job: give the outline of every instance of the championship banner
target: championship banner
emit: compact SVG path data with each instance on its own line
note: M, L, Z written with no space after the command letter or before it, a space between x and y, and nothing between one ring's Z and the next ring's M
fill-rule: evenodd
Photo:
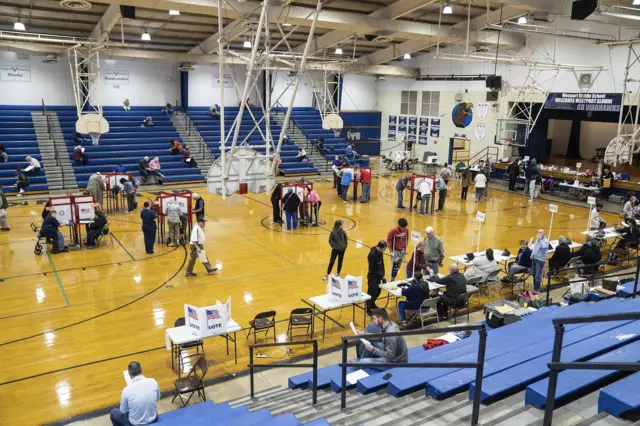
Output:
M397 127L397 116L393 115L390 115L388 119L388 139L393 141L396 137Z
M11 82L31 82L30 66L20 66L4 65L0 65L0 81Z
M486 135L487 128L487 124L481 123L477 124L475 133L476 135L477 140L480 141L484 139Z
M402 116L398 117L398 122L397 131L400 132L407 132L407 117L405 116Z
M477 104L477 108L476 111L478 115L478 117L481 121L485 119L486 118L488 114L489 104L486 102L481 102Z
M622 93L549 93L543 108L564 110L587 111L619 112L622 104Z
M420 118L419 126L418 131L418 143L421 144L427 144L428 130L429 126L429 119L427 118Z
M430 122L430 136L433 137L439 137L440 135L440 119L431 119Z

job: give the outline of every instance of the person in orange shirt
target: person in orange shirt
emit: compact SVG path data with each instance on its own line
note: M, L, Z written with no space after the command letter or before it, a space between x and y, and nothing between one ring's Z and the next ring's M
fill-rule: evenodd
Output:
M371 178L371 170L368 168L362 168L360 171L360 180L362 184L362 192L361 203L368 203L370 200Z

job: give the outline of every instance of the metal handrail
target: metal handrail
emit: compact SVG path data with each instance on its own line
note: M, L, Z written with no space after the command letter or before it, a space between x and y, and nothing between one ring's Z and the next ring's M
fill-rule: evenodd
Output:
M341 409L346 409L346 379L348 367L377 368L382 367L405 368L476 368L476 375L473 402L473 409L471 419L471 426L478 425L485 356L487 332L484 324L479 325L456 326L444 328L426 329L388 333L368 334L364 335L368 339L373 339L397 336L403 336L466 331L479 331L479 337L478 356L476 362L441 362L407 363L393 363L389 362L372 364L352 364L347 362L347 353L349 342L363 338L363 335L342 337L342 361L339 365L341 368Z
M61 167L61 160L59 155L58 150L57 142L52 130L49 116L47 112L46 106L43 99L41 97L42 113L46 119L47 125L47 131L49 138L53 141L54 149L54 157L56 167ZM61 173L63 190L66 188L65 181L65 173L60 169ZM66 152L66 143L64 146Z
M185 118L186 126L187 126L188 136L197 136L199 143L198 151L199 149L200 159L205 159L208 155L212 161L215 161L213 154L204 140L202 136L198 130L195 124L188 115L180 103L176 99L176 105L175 112L181 112L183 117Z
M469 166L472 166L476 162L483 159L487 162L493 160L498 160L498 152L499 152L497 147L487 146L479 152L473 156L469 158Z
M561 371L575 369L605 370L628 371L640 371L640 363L610 362L560 362L563 342L565 324L591 323L596 322L623 321L629 321L640 320L640 312L629 312L631 313L608 314L578 317L554 318L553 321L555 332L552 359L548 366L550 371L547 395L543 425L548 426L552 425L558 376ZM635 336L604 351L606 353L637 341L640 340L640 336Z
M313 384L312 389L312 404L314 407L317 403L317 383L318 361L318 345L317 340L306 340L308 341L288 342L274 343L254 344L249 346L250 358L250 363L248 366L250 370L250 393L252 400L254 397L254 369L289 368L312 368L312 380ZM312 364L291 364L287 363L271 364L254 364L254 348L278 347L291 346L296 346L309 345L309 344L313 345L313 360Z

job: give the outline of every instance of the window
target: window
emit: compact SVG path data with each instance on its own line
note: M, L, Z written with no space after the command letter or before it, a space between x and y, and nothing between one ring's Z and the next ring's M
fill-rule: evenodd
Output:
M417 91L401 91L401 114L412 115L417 115Z
M430 117L437 117L439 114L439 97L440 93L435 91L422 91L422 103L421 116Z

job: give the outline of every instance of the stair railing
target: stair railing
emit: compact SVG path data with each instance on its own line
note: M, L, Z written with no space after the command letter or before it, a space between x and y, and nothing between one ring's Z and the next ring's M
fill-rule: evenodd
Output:
M199 155L198 159L205 159L209 158L212 162L216 160L213 154L192 120L178 101L176 100L176 104L174 111L175 114L180 113L184 120L187 131L187 136L195 136L198 140L198 144L197 151Z
M314 407L317 403L317 383L318 361L318 345L317 340L310 340L306 341L288 342L276 343L254 344L249 346L250 364L248 365L250 372L250 393L252 400L255 394L254 389L254 369L260 369L285 368L312 368L312 380L313 384L312 389L312 404ZM313 358L311 364L284 363L270 364L254 364L254 349L258 349L258 353L263 348L297 346L302 346L305 345L313 345Z
M60 168L60 174L62 178L62 185L64 190L66 188L65 181L65 174L61 167L61 161L58 150L58 144L53 131L51 123L44 100L41 97L42 113L46 119L47 127L47 131L49 138L53 141L54 155L55 165ZM66 144L63 140L64 147L64 151L67 152L66 148Z
M346 409L347 371L348 367L371 368L390 367L397 368L471 368L476 369L476 374L473 401L473 407L471 419L471 425L474 426L478 424L484 367L486 346L487 332L484 324L476 325L456 326L443 328L425 329L387 333L370 334L354 336L342 336L342 361L339 365L341 368L341 409ZM347 362L347 355L348 347L350 342L364 338L373 340L385 338L392 336L402 336L457 332L463 331L479 331L478 355L476 362L432 362L402 363L392 363L388 362L371 364L361 363L355 364Z
M490 162L494 162L498 160L499 151L497 147L487 146L479 152L470 157L468 161L470 167L482 160L486 163Z

